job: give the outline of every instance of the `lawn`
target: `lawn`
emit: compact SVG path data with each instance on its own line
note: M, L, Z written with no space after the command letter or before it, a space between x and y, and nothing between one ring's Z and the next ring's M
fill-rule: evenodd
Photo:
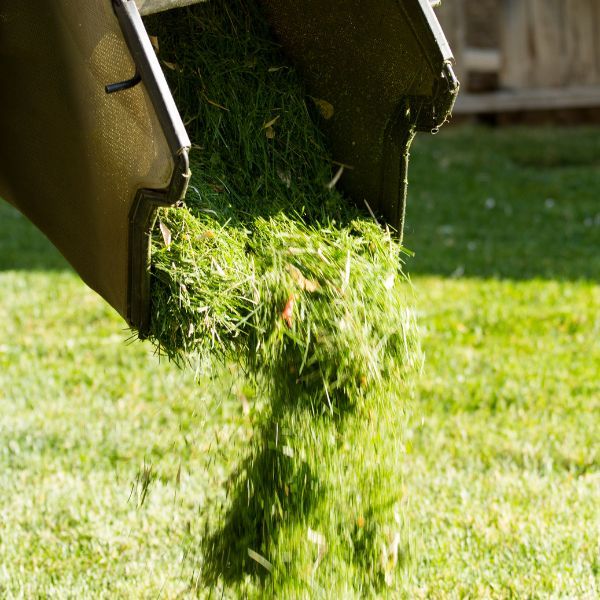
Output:
M600 592L600 471L600 128L494 130L451 127L436 136L420 135L412 151L411 182L405 243L416 254L407 265L413 283L426 360L424 370L407 390L402 439L382 438L379 444L395 452L398 488L396 519L402 534L396 578L378 592L383 597L597 597ZM156 358L150 345L133 341L118 316L82 284L48 242L9 206L0 204L0 597L165 597L258 594L286 596L358 596L349 570L326 551L314 576L285 586L239 574L223 588L220 579L209 584L203 540L222 520L232 476L241 452L250 445L256 418L253 391L232 368L196 383L192 374ZM347 444L358 452L363 441L356 430Z

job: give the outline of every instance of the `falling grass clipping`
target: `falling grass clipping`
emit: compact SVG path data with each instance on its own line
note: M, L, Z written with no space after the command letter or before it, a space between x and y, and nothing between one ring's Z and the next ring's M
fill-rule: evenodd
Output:
M204 582L240 585L248 571L268 576L282 591L294 581L364 590L391 583L398 561L400 492L393 476L396 457L379 457L376 438L384 433L399 436L406 375L420 360L410 303L410 290L401 268L403 250L393 232L348 201L335 187L336 172L318 128L324 101L307 96L296 73L286 62L253 2L212 0L194 8L174 11L148 21L192 141L193 177L184 208L162 209L152 239L152 339L162 354L200 370L219 363L237 363L265 402L255 422L252 443L231 481L232 488L220 522L202 540ZM356 566L356 580L334 583L334 556ZM344 448L344 430L364 428L365 448Z

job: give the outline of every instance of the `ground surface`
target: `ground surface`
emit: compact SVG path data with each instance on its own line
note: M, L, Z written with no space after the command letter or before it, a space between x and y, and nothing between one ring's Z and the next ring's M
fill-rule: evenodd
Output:
M408 410L410 417L398 463L401 515L409 540L397 591L408 597L598 597L600 582L599 536L600 326L600 130L483 131L466 129L420 138L414 148L406 243L417 254L408 264L415 289L427 360ZM206 592L199 576L202 560L199 542L225 491L235 457L249 435L253 400L242 382L228 374L196 386L191 375L157 360L148 345L126 342L128 334L119 318L80 282L46 241L7 205L0 205L0 597L171 597Z

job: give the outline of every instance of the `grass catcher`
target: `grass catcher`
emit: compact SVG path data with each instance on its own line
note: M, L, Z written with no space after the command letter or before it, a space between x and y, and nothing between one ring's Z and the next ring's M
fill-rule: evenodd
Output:
M193 3L189 0L137 0L65 0L33 2L0 1L0 195L15 206L46 234L85 280L133 326L144 332L150 324L149 238L158 206L175 204L184 198L189 177L188 151L191 145L137 8L146 14ZM402 233L404 214L408 150L415 131L435 131L448 117L459 87L451 68L452 55L428 0L379 0L366 6L361 0L262 0L261 6L281 46L302 77L320 113L320 125L326 136L338 171L339 185L355 202Z

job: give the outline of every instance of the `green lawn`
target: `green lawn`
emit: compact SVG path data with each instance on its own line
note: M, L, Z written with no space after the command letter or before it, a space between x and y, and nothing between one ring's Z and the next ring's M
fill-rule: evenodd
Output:
M407 399L407 421L397 461L397 519L404 534L393 587L380 589L382 597L597 597L600 593L600 475L598 470L600 442L600 129L518 130L449 129L434 137L421 134L413 150L406 243L416 254L407 264L414 286L427 364ZM210 594L201 573L206 561L201 540L218 525L239 454L250 442L256 415L251 390L228 369L212 381L194 382L193 376L157 359L149 345L131 342L122 321L77 278L45 240L17 213L3 203L0 207L0 597L170 597ZM261 584L242 576L214 596L230 597L262 589L265 594L317 596L351 596L353 577L326 552L312 585L273 590L268 577ZM349 446L361 446L360 432L355 432ZM391 449L398 445L385 437L380 443Z

